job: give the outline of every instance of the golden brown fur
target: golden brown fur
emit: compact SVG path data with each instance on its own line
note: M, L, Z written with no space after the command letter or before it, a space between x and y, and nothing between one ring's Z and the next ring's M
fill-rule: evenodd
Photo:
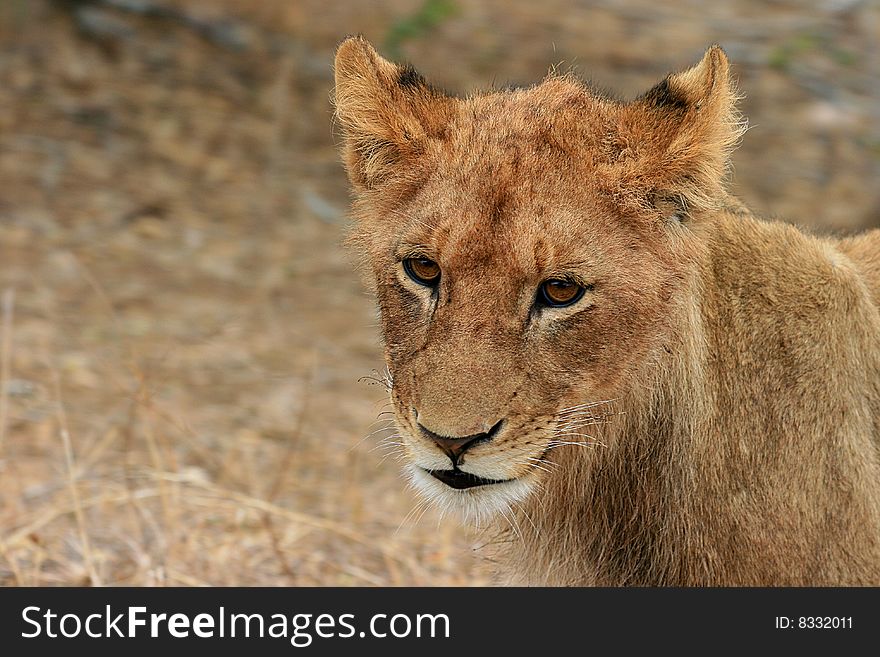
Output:
M351 240L379 302L396 418L415 487L438 504L507 531L503 579L520 583L626 585L880 585L880 231L841 241L811 237L791 226L759 220L724 190L729 153L743 132L725 54L713 46L697 66L668 78L628 104L601 96L572 77L552 75L530 89L491 91L459 100L432 88L415 72L382 59L363 38L344 40L336 56L336 110L344 135L344 160L356 193ZM498 433L467 450L459 465L464 472L500 482L456 491L426 473L452 466L419 425L444 438L480 434L500 421ZM590 286L582 300L567 309L538 306L534 293L543 281L560 275ZM409 280L400 262L415 256L438 262L442 273L434 292Z

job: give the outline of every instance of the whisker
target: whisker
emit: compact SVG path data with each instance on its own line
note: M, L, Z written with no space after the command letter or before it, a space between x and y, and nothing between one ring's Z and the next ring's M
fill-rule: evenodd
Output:
M573 421L577 422L586 421L609 422L615 417L624 414L622 413L609 413L597 414L590 411L579 411L581 412L571 413L563 415L559 415L557 419L560 422L568 422Z
M374 430L367 434L364 438L369 438L379 433L386 431L392 431L397 428L393 425L388 426L379 428Z
M424 502L422 506L423 507L421 511L418 515L413 522L413 526L417 526L431 506L428 502Z
M374 402L374 408L382 409L387 407L393 404L393 401L388 398L384 397Z
M386 367L386 372L381 373L374 369L371 374L363 376L358 379L358 382L364 382L368 385L381 385L390 391L393 386L393 382L389 372Z
M607 424L607 421L584 421L580 422L573 422L569 423L561 424L555 428L555 431L563 431L576 429Z
M385 463L385 462L389 457L393 457L395 461L399 463L403 463L406 456L405 452L399 448L394 450L390 450L385 453L379 461L380 466Z
M525 548L525 540L518 525L516 522L515 515L510 507L501 507L499 511L507 521L513 531Z
M610 404L619 400L616 398L614 399L604 400L592 402L589 402L569 407L562 409L559 413L560 415L566 413L579 410L586 409L590 409L607 404Z
M548 462L543 459L535 458L531 457L527 457L527 460L531 462L531 467L537 469L541 470L545 472L552 473L552 469L549 466L557 467L557 464Z
M564 446L596 447L608 448L605 444L597 441L593 442L562 441L551 441L548 445L548 450Z
M403 447L403 443L399 442L390 442L388 443L384 443L377 445L369 451L372 452L378 450L384 450L383 455L396 451Z
M367 434L365 434L364 438L368 438L374 435L383 431L391 430L395 430L398 428L392 423L388 424L388 425L374 429L370 430Z
M551 438L551 440L558 438L569 437L585 438L593 441L597 440L596 436L580 432L574 431L568 431L564 432L555 432Z
M373 436L384 431L394 430L395 428L393 420L385 420L385 422L389 422L388 426L383 427L370 431L362 437L353 445L349 449L350 452L359 447L367 440ZM373 422L368 429L370 429L377 422Z
M405 524L420 511L418 518L420 520L427 506L427 502L422 500L417 500L416 503L408 513L402 519L394 533L395 537L399 533ZM412 524L417 524L418 520Z
M377 450L383 450L383 455L379 462L382 463L390 455L403 453L404 443L396 440L402 437L398 435L394 435L382 439L379 443L369 450L370 453L375 452Z
M561 431L559 432L554 432L553 436L554 438L559 437L571 436L587 438L592 440L596 438L591 435L575 431Z
M540 532L531 517L526 511L522 503L517 503L516 506L517 511L523 515L527 519L529 523L532 527L536 535L540 535Z
M618 415L622 415L622 412L614 412L610 411L606 412L597 412L593 409L581 409L583 410L578 410L566 412L561 412L556 415L560 418L574 418L587 416L602 419L609 418Z
M448 509L446 505L440 507L436 526L439 531L443 520Z

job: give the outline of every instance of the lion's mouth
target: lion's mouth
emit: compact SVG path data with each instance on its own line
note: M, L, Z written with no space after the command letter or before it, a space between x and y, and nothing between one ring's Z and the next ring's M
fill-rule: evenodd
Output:
M440 481L455 489L466 489L474 487L502 483L511 480L499 480L483 478L476 475L456 469L449 470L425 470L431 475Z

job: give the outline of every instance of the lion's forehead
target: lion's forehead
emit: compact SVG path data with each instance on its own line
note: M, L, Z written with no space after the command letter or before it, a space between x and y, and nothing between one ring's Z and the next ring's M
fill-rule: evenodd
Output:
M539 88L474 99L461 106L457 119L443 139L430 146L419 162L423 182L403 213L410 219L399 226L398 241L421 246L444 267L451 267L460 273L477 267L485 272L497 265L498 271L515 284L576 270L587 277L593 269L602 269L625 241L632 241L632 230L618 220L613 200L596 183L591 159L582 157L584 142L579 143L579 153L573 156L557 138L571 129L560 124L573 118L601 116L602 108L566 104L573 98L583 104L584 95L573 96L565 85L557 89Z
M438 175L437 187L427 186L409 211L410 221L405 224L398 238L402 242L426 247L427 254L445 266L459 269L496 267L513 278L533 278L555 273L577 266L598 266L620 240L621 230L613 224L604 208L588 200L565 197L561 191L557 194L530 194L522 190L529 182L521 179L518 184L504 184L496 179L452 182Z
M513 172L528 170L538 178L547 171L547 165L563 165L568 169L585 167L589 169L604 158L604 144L619 128L620 117L607 101L585 93L584 87L564 80L554 79L532 88L473 97L459 102L455 114L441 139L442 148L451 155L462 173L485 170L486 159L507 162Z

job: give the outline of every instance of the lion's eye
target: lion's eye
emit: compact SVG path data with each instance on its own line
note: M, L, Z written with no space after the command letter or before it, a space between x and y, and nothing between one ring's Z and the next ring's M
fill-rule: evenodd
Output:
M574 282L561 279L549 279L542 284L539 289L539 300L548 306L555 307L564 307L572 305L582 297L586 288Z
M403 261L403 267L408 276L418 284L430 287L435 286L439 280L441 271L439 265L435 262L427 258L418 257L420 258L408 258Z

